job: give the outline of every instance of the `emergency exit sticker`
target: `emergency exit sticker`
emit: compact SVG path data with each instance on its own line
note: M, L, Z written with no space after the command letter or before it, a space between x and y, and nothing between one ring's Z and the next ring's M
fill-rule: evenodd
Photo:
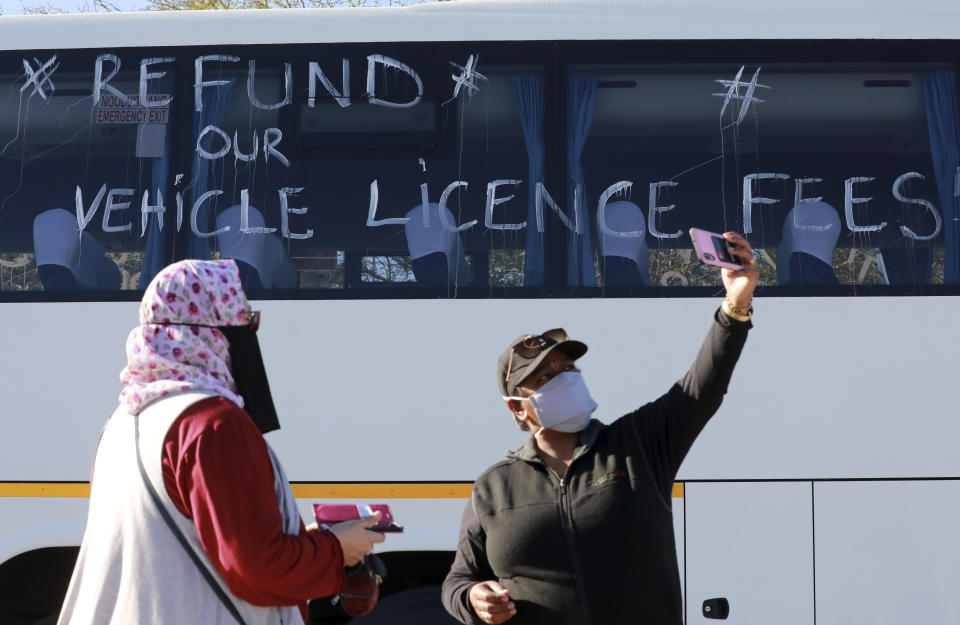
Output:
M164 124L168 122L169 105L157 106L145 106L140 103L139 95L128 95L124 97L109 93L103 93L100 97L100 102L96 108L96 123L105 124ZM146 102L167 102L171 97L167 94L149 94Z

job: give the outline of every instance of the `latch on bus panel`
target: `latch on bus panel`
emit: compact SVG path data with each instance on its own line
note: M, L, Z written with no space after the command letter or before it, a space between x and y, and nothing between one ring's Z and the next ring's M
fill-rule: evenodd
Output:
M729 603L727 599L722 597L704 600L702 608L702 613L705 618L716 619L726 619L729 614Z

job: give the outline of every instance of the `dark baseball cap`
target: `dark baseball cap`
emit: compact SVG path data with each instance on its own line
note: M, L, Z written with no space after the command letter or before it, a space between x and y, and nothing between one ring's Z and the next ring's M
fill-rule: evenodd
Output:
M539 334L526 334L515 338L498 358L497 373L498 386L502 396L513 396L520 383L534 371L552 351L559 350L567 354L571 359L576 360L585 354L588 348L585 343L570 339L564 329L559 328ZM509 368L509 377L506 376Z

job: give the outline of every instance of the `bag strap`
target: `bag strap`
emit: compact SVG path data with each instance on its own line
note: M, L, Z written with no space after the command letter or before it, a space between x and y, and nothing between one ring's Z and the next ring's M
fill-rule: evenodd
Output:
M139 415L134 415L136 452L139 471L145 485L152 499L156 505L164 520L206 581L239 625L246 625L237 608L226 594L221 586L213 577L209 569L203 563L200 558L169 513L159 495L154 488L147 474L142 461L139 442Z

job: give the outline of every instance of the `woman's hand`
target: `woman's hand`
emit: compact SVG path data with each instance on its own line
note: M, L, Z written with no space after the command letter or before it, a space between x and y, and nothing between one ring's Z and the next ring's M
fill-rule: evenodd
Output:
M371 531L367 528L375 526L380 520L382 514L378 511L364 519L343 522L332 526L330 530L340 542L346 566L351 566L361 561L372 549L374 543L384 542L385 538L382 533Z
M721 269L721 275L727 294L727 298L733 306L744 307L749 306L752 300L753 293L759 278L759 272L753 254L752 248L745 238L734 232L725 232L722 236L730 244L728 248L729 253L736 257L743 266L741 270Z
M473 610L484 623L495 625L506 622L516 614L516 607L509 598L509 590L496 581L491 580L478 583L472 586L469 591L468 597Z

